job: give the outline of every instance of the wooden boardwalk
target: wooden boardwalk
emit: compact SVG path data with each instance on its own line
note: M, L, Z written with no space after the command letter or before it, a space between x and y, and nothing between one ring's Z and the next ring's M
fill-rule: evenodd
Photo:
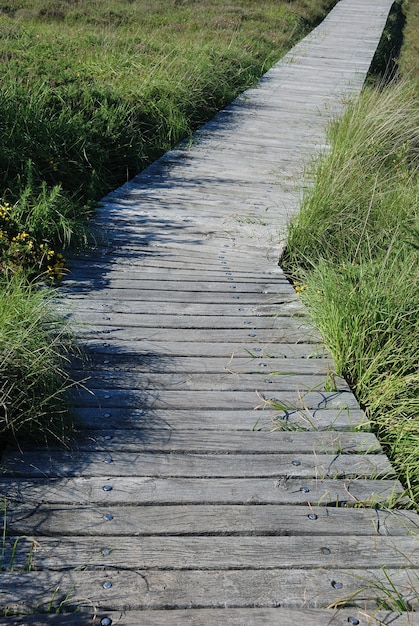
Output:
M417 516L400 505L402 489L374 435L363 426L364 416L345 382L333 376L333 364L277 262L289 217L298 209L303 168L309 157L325 147L325 123L342 110L348 94L359 93L393 0L340 0L326 20L263 77L259 86L246 92L195 135L192 142L170 152L129 183L105 198L97 217L98 247L73 261L71 276L64 282L62 306L68 311L91 359L75 373L88 381L75 400L85 426L74 450L10 450L4 455L0 491L9 497L4 562L25 570L1 573L0 606L29 612L35 607L41 612L32 616L0 618L0 624L211 625L343 626L349 624L419 624L412 612L398 615L378 602L392 584L407 603L417 597ZM51 607L78 613L45 615ZM402 510L389 511L387 507L398 501Z

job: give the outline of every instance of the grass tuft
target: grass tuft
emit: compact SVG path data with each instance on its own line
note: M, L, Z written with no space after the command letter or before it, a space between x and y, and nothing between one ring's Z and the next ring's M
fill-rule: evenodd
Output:
M1 283L0 314L0 434L4 440L29 438L41 441L52 440L66 441L74 428L74 420L68 409L67 393L72 384L66 372L66 366L71 346L71 342L60 319L51 312L51 294L28 285L25 277L15 275Z
M291 226L287 250L282 263L304 288L300 293L335 360L338 375L345 377L351 385L381 441L389 453L412 497L419 503L419 421L418 416L419 292L418 288L419 268L417 249L419 182L419 112L414 84L402 82L377 90L367 87L358 102L351 105L341 121L332 125L329 136L331 149L315 169L313 186L306 194L300 214Z

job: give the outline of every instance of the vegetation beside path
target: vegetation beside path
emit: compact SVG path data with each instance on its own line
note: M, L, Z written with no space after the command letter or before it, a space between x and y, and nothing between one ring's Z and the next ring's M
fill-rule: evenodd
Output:
M403 5L406 12L406 34L400 60L400 76L386 86L366 87L358 102L351 105L342 120L331 125L329 133L330 153L319 159L312 172L313 185L305 195L301 212L291 226L287 250L283 262L298 283L298 289L335 360L338 373L350 382L374 429L393 462L411 498L419 505L419 381L418 366L419 344L419 106L419 59L417 53L419 29L419 2L411 0Z
M37 279L60 280L65 262L63 252L66 247L83 243L85 232L83 225L93 207L104 193L119 186L193 130L250 85L318 22L335 2L330 0L222 0L0 0L0 434L62 437L66 428L65 398L69 383L63 361L69 347L60 321L51 317L46 301L32 281Z

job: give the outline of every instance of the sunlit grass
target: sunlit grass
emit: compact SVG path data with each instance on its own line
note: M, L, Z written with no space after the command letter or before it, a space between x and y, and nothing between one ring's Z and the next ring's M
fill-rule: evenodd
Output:
M300 215L291 226L287 252L283 262L305 287L301 294L334 357L338 373L349 381L376 431L391 457L412 497L419 503L419 382L418 365L419 343L419 264L417 248L417 230L419 222L419 112L414 86L400 82L380 90L366 89L358 102L351 106L341 122L333 125L330 132L331 150L315 170L313 188L307 192Z

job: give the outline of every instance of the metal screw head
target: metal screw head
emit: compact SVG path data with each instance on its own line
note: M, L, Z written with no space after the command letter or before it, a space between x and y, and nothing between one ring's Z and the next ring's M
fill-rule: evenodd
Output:
M309 488L304 486L305 487L301 487L300 490L301 492L305 493L309 493L310 491L310 489Z
M103 548L101 551L101 553L103 556L107 556L111 554L111 550L108 548Z
M254 350L252 351L257 352L261 352L262 349L259 347L257 347L252 349Z
M112 491L112 486L110 485L105 485L104 484L103 489L105 492L109 492Z
M105 413L104 412L103 417L107 418L111 417L111 413L107 413L109 412Z
M256 333L249 333L249 335L247 336L252 337L256 337Z
M353 617L348 617L348 620L347 620L349 624L356 626L360 624L360 622L357 618Z
M267 363L260 363L259 366L260 367L264 368L268 366Z
M112 586L112 582L108 581L105 581L103 584L103 588L106 589L110 589Z
M343 587L343 583L335 581L333 581L332 580L331 585L334 589L342 589Z
M107 513L107 514L104 515L104 519L107 521L112 521L114 519L112 514Z
M102 362L105 364L109 364L110 362L110 360L106 359Z
M105 394L104 397L104 399L110 399L111 397L111 395L109 394Z
M102 619L100 623L101 626L111 626L112 624L112 620L110 618L106 617Z
M103 438L107 441L108 441L112 440L112 436L111 435L107 435Z
M325 547L324 547L322 548L321 549L321 553L325 555L329 555L331 554L331 550L329 548Z
M308 518L311 520L317 520L318 518L318 516L316 514L312 513L308 515Z
M268 384L272 384L273 382L273 380L271 379L265 379L265 380L264 382Z
M110 457L106 457L104 460L104 462L108 464L112 463L112 458Z
M301 465L301 461L297 460L293 460L292 463L295 466L299 466Z
M233 295L233 299L238 299L236 300L240 299L240 296L237 295Z
M236 289L236 287L237 286L234 285L230 286L230 289Z

